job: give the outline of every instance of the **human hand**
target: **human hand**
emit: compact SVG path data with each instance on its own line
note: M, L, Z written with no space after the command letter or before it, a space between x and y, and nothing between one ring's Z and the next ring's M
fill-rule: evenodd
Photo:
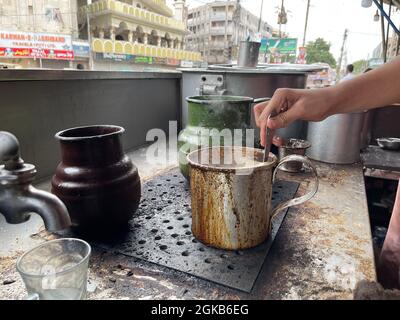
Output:
M285 145L285 140L281 137L277 136L273 136L273 138L272 142L275 146L279 147Z
M299 89L285 89L276 90L271 100L255 105L254 110L255 118L257 126L260 127L260 137L261 145L265 147L265 137L267 124L270 129L275 130L281 128L286 127L296 120L301 119L311 121L320 121L329 116L333 105L333 99L330 88L309 90ZM279 146L284 142L274 137L273 143ZM268 119L273 110L279 113L276 117Z

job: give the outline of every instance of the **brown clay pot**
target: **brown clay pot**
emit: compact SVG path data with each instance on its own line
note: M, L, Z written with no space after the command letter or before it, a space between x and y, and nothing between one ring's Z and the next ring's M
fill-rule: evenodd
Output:
M140 179L137 168L123 151L120 138L124 130L121 126L98 126L78 127L58 132L55 137L60 141L62 159L52 179L52 192L60 198L66 205L70 214L74 230L98 238L107 238L125 227L138 207L141 195L141 188Z

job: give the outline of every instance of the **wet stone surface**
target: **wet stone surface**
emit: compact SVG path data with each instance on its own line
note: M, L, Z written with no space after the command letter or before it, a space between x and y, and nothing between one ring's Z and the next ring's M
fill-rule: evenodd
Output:
M242 251L227 251L208 247L194 238L191 232L191 214L189 185L176 168L143 183L143 187L141 204L130 224L129 233L115 245L98 244L102 247L120 253L190 274L194 276L246 292L250 292L257 278L280 226L286 214L287 210L282 211L274 220L272 234L267 241L255 248ZM279 181L274 184L272 206L282 201L293 198L298 188L299 183L284 181Z

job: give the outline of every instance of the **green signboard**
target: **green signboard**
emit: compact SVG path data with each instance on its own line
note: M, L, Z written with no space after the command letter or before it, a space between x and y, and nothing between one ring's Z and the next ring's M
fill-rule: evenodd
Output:
M155 64L159 65L180 66L180 60L178 59L167 58L163 58L144 56L139 56L127 54L105 53L96 53L95 58L102 60L110 60L120 62L126 62L138 64L144 64L151 65Z
M264 38L261 43L260 52L265 53L277 53L285 55L295 55L297 50L297 38L286 38L282 39L276 38L272 38L268 39Z

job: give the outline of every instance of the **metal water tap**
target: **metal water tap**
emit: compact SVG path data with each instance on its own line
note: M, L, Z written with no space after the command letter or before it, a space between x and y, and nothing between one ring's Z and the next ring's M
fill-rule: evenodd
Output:
M25 163L20 156L19 143L16 137L10 133L4 131L0 131L0 162L5 164L0 166L0 213L4 215L7 222L11 224L18 224L27 221L30 217L30 213L36 213L42 217L46 228L50 231L55 231L65 229L71 225L71 221L66 207L62 201L54 195L45 191L39 190L32 186L36 173L35 165Z

